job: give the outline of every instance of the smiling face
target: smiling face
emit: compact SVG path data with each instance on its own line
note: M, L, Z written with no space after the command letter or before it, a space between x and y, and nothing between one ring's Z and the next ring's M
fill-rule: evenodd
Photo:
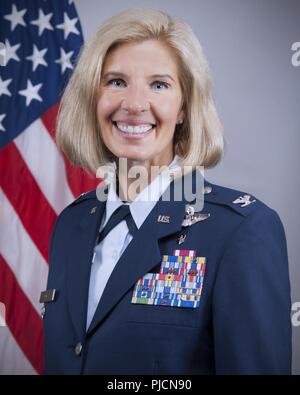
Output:
M118 158L122 157L152 165L167 165L173 160L173 139L176 123L185 116L181 110L182 93L179 81L176 59L172 51L156 40L148 40L140 43L128 43L119 45L110 51L105 60L102 71L97 106L97 117L100 127L102 139L107 148Z

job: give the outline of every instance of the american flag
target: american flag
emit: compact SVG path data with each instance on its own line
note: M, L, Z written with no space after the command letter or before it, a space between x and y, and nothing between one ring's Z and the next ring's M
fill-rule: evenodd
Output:
M65 206L81 193L95 188L98 180L90 178L81 170L71 165L57 147L54 140L54 126L61 94L72 71L76 57L83 42L83 37L79 19L72 0L1 0L0 5L0 297L1 307L5 306L5 318L6 328L0 327L0 373L43 373L43 333L39 299L40 292L45 289L48 271L48 256L50 235L57 216Z

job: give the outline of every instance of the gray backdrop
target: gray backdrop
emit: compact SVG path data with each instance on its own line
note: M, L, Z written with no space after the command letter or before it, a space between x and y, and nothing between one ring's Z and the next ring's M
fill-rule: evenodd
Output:
M300 185L297 167L300 134L300 66L296 67L292 64L292 44L300 41L300 0L148 0L115 0L111 1L97 0L75 0L85 39L89 38L101 23L113 14L122 10L133 6L160 9L172 15L185 19L191 26L198 37L207 55L214 77L214 90L217 107L225 129L227 146L224 158L219 166L205 173L209 181L249 192L255 195L278 212L285 227L288 243L293 302L300 302L300 271L298 261L300 246L298 238L299 220L299 203ZM293 328L293 372L300 375L300 316Z

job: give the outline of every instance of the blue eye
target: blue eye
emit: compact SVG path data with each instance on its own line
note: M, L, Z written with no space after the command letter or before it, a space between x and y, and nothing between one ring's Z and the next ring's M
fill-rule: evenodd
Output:
M156 81L152 84L160 85L164 86L164 88L168 89L169 84L165 83L167 82L160 81ZM159 89L157 90L161 90L163 89Z
M122 84L125 83L124 80L120 79L113 79L107 82L109 83L106 84L111 85L117 87L117 88L121 86L119 83L121 82ZM169 85L168 83L161 81L155 81L151 84L154 85L159 86L159 85L164 87L164 88L168 89ZM158 90L162 90L160 87Z
M109 81L108 80L108 85L112 85L118 87L121 85L117 85L113 83L116 82L121 82L119 81L125 82L121 79L113 79Z

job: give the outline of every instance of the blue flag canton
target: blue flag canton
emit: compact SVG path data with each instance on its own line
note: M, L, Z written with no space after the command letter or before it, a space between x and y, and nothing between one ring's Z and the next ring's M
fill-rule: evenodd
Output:
M73 69L76 58L83 43L83 37L80 22L72 0L19 0L11 1L0 1L0 148L4 146L15 138L52 106L59 101L63 90Z

